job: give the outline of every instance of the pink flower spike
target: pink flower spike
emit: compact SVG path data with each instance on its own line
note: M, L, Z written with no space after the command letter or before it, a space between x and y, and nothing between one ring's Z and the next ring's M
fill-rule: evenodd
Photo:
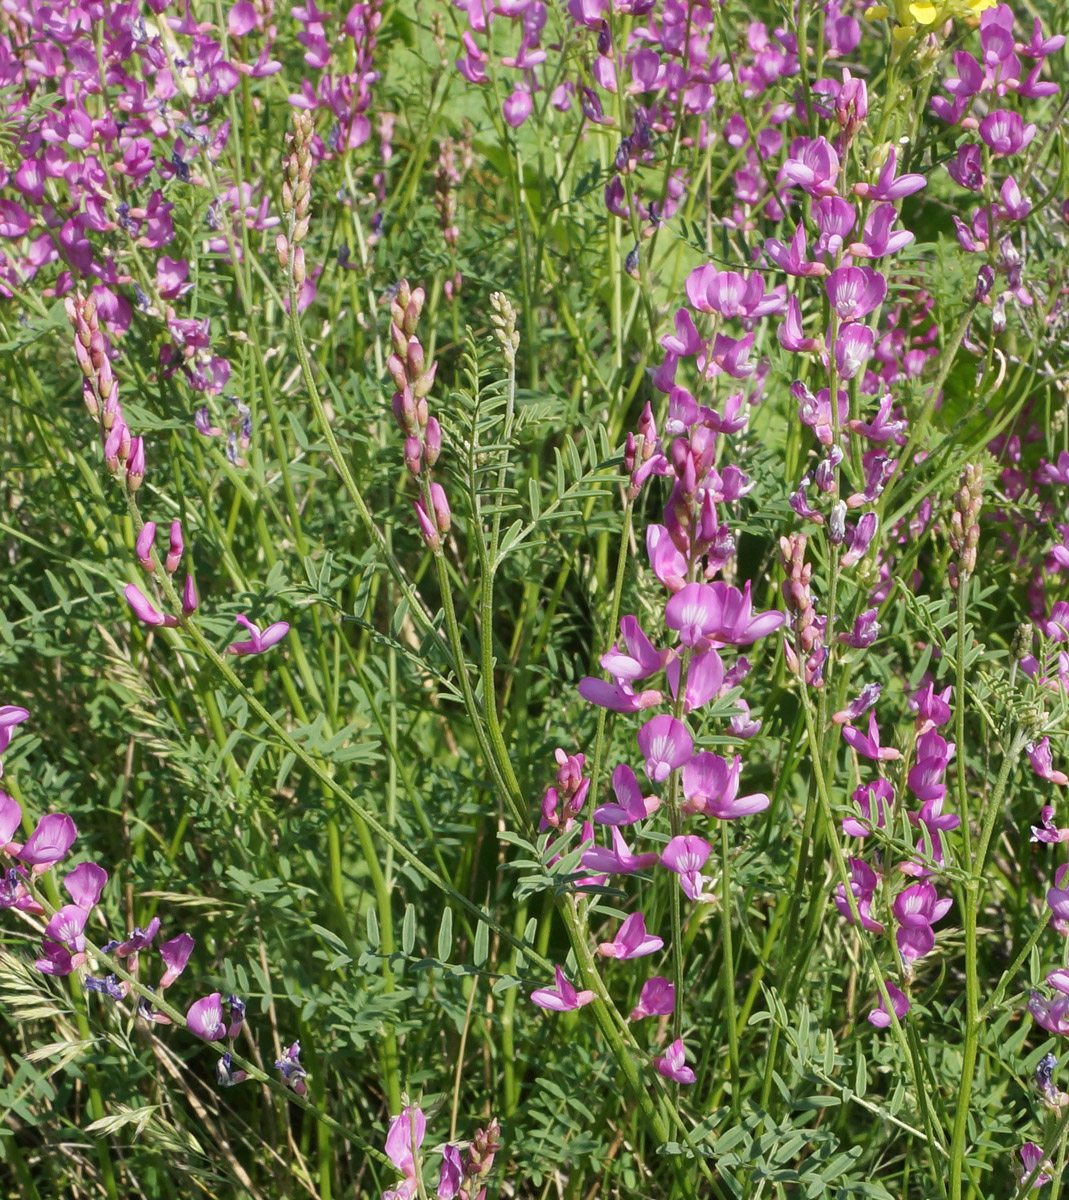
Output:
M875 711L871 712L867 737L856 728L848 725L843 727L843 739L861 756L878 761L891 761L899 759L901 755L897 749L881 746Z
M191 1004L186 1015L187 1026L190 1032L205 1040L212 1041L224 1040L226 1033L226 1022L224 1018L221 994L216 992Z
M560 966L555 966L556 987L537 989L530 994L532 1002L545 1009L561 1012L574 1010L591 1002L595 993L591 990L577 991L571 983L566 979Z
M656 865L659 860L658 854L654 852L633 855L618 827L611 826L611 835L613 846L611 850L604 847L594 846L584 852L581 859L582 868L598 874L630 874Z
M900 1020L907 1014L911 1006L910 1001L902 991L889 981L885 981L885 985L895 1016ZM878 1028L886 1028L890 1026L891 1020L881 995L879 1006L869 1014L868 1019L871 1024Z
M285 621L274 623L263 632L244 615L240 614L234 619L246 627L251 635L248 641L231 644L228 648L229 653L240 656L245 656L263 653L283 639L289 631L290 625Z
M1049 737L1045 736L1037 743L1028 743L1025 750L1035 773L1044 780L1063 786L1069 784L1069 777L1064 772L1053 769L1052 753L1050 747Z
M604 942L599 945L599 952L606 957L621 959L629 959L645 956L663 949L663 939L654 935L647 934L644 915L640 912L635 912L625 919L612 942Z
M649 720L638 732L638 743L645 759L645 770L651 780L658 783L666 781L672 770L682 767L693 754L693 741L689 732L683 723L665 713Z
M663 1076L681 1084L691 1084L695 1082L696 1076L693 1070L686 1065L686 1057L684 1045L682 1039L677 1039L666 1049L665 1056L654 1058L654 1065L657 1071Z
M64 858L69 851L77 836L77 829L71 817L65 814L48 814L41 819L34 831L16 856L21 861L37 867L45 867Z
M629 1019L633 1021L656 1015L669 1015L674 1011L675 997L675 987L669 980L660 976L655 976L646 981L642 988L638 1004L631 1011Z
M69 872L64 881L64 885L75 904L88 912L97 904L108 879L108 872L93 862L84 862Z
M158 949L166 968L159 985L161 991L172 984L183 972L187 964L195 944L193 937L187 933L181 933L166 942L161 943Z
M625 764L620 764L615 769L612 776L612 786L617 802L601 805L593 812L593 819L600 824L618 826L628 826L645 819L658 809L660 802L656 797L643 797L637 778L633 770Z

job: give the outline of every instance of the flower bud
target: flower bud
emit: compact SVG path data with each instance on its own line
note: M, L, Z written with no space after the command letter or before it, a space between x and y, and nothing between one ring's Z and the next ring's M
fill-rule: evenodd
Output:
M421 473L422 465L422 449L419 438L413 434L405 438L404 449L405 464L412 474L417 476Z
M146 463L144 447L144 440L141 436L131 439L129 446L126 479L128 488L132 491L136 491L141 485L145 476Z
M304 251L302 246L298 245L294 248L293 255L293 265L292 269L294 284L298 289L302 286L306 278L306 271Z
M406 360L410 377L415 378L422 374L425 358L423 348L418 338L414 335L408 338L406 349Z
M147 571L151 573L155 570L156 564L153 555L153 548L156 531L156 524L150 520L144 524L136 542L135 549L140 565Z
M828 522L828 534L830 542L834 545L842 545L845 538L845 521L847 510L846 503L840 500L832 506Z
M173 574L180 563L184 550L184 544L181 521L176 519L171 526L169 534L169 547L165 562L165 569L168 574Z
M428 467L433 467L439 458L441 447L441 428L437 418L429 417L426 423L424 450L424 459Z
M182 603L182 614L187 617L195 611L198 605L198 599L193 578L191 574L187 573L183 590Z
M390 331L391 342L395 353L402 362L406 359L408 351L408 340L403 330L397 322L391 322Z
M451 524L451 512L447 497L443 487L437 483L432 483L430 487L430 496L435 520L438 530L443 533L448 532Z
M437 370L437 361L433 361L428 370L424 371L415 381L413 385L413 390L417 399L421 399L427 396L433 388Z
M421 533L427 547L433 552L437 552L440 548L440 539L437 528L428 516L421 500L414 502Z
M400 427L406 433L416 433L419 429L416 406L411 392L406 383L392 396L392 409Z
M284 269L287 269L289 265L289 243L285 234L281 233L277 235L275 240L276 252L280 266Z

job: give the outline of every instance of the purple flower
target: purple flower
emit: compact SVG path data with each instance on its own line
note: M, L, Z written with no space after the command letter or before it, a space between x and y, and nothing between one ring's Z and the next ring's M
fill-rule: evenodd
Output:
M787 274L800 277L809 277L822 276L828 274L828 268L824 264L807 259L807 248L804 224L799 222L789 244L773 239L766 240L764 248L767 256L772 262Z
M971 191L978 192L983 189L985 179L982 163L982 153L978 145L971 143L959 147L956 157L947 167L948 172L959 185Z
M241 656L253 655L263 653L282 640L289 631L290 625L284 621L274 623L262 631L243 614L235 618L237 622L245 626L249 632L250 640L232 644L227 648L230 654Z
M296 1094L303 1096L307 1094L307 1086L304 1081L307 1077L307 1072L300 1063L300 1043L298 1039L284 1052L282 1058L276 1061L274 1065L282 1074L283 1082L293 1089Z
M658 809L660 801L654 797L643 797L637 778L633 770L625 764L620 764L615 769L612 776L612 786L617 802L601 805L593 812L593 819L601 824L617 826L628 826L645 819Z
M671 839L661 856L661 864L680 876L680 885L685 894L692 900L704 899L703 888L705 880L700 871L712 851L709 843L696 835L677 835Z
M1051 806L1044 806L1040 813L1041 827L1031 826L1032 834L1030 841L1051 844L1058 844L1069 841L1069 828L1057 828L1054 822L1055 809Z
M885 778L860 786L852 793L852 799L857 806L859 817L845 817L842 822L843 831L849 836L863 838L869 835L877 828L882 829L887 827L888 819L893 809L894 793L892 785Z
M184 932L165 942L161 943L158 949L166 967L166 970L159 984L161 991L172 984L184 970L187 964L195 943L192 936Z
M839 267L831 273L825 282L825 287L832 306L843 320L855 321L872 312L886 297L887 285L884 276L868 267Z
M790 146L790 156L781 169L781 176L800 187L814 197L833 195L840 165L836 151L824 137L814 139L798 138Z
M82 953L87 948L83 931L88 917L88 911L76 904L64 906L55 912L46 925L44 932L45 937L62 944L71 952Z
M1055 886L1047 890L1046 901L1057 921L1069 921L1069 889L1062 886L1069 871L1069 864L1064 864L1055 871Z
M894 253L903 248L914 240L914 234L906 229L891 233L891 228L898 216L897 210L893 204L888 203L877 206L870 214L866 221L863 241L850 244L849 250L854 257L877 258Z
M751 584L747 580L741 592L719 580L709 585L713 594L715 620L709 635L718 642L740 646L747 645L773 632L782 625L785 619L784 614L774 611L755 614L752 609Z
M911 1006L910 1001L901 990L889 981L885 981L885 987L889 996L895 1016L900 1020L907 1014ZM881 995L879 1006L869 1014L868 1019L876 1028L887 1028L891 1023L891 1019L885 1007L884 1002Z
M533 990L530 999L538 1006L549 1010L561 1012L574 1010L589 1003L594 999L595 993L591 990L576 991L573 985L566 979L560 966L555 966L556 986Z
M77 836L77 830L74 822L70 816L63 814L49 814L42 818L33 832L16 856L20 860L37 868L43 868L64 858L69 851Z
M758 813L770 807L770 799L764 793L738 797L742 760L736 754L731 765L722 757L707 751L695 754L684 766L682 775L683 791L686 801L684 810L691 813L701 813L722 819L733 819Z
M93 862L83 862L66 876L63 884L75 903L88 913L98 902L102 891L108 880L108 872Z
M853 630L849 634L843 633L838 635L841 642L858 649L867 649L879 636L880 627L877 619L878 609L872 608L862 613L856 620Z
M876 184L859 183L854 185L854 192L858 197L886 201L898 200L910 195L926 186L926 181L923 175L915 174L907 174L896 178L897 151L892 148L882 169Z
M666 1050L665 1055L654 1059L654 1066L661 1075L681 1084L690 1084L695 1082L696 1076L693 1070L686 1065L686 1054L682 1039L676 1039Z
M654 852L635 855L631 852L617 826L611 826L612 849L594 846L584 851L581 860L582 867L586 870L605 875L618 874L630 874L655 865L660 857Z
M63 944L48 940L44 940L42 947L42 957L35 960L35 966L40 972L56 976L65 976L71 974L77 965L69 950Z
M703 706L719 694L724 682L724 667L719 655L714 649L703 653L693 655L689 663L683 708L685 714ZM679 659L673 659L667 666L667 676L672 697L677 699L681 672Z
M638 734L638 743L645 759L645 770L651 780L659 783L667 779L672 770L680 768L693 754L693 741L685 725L674 718L665 714L653 718L642 726Z
M877 682L871 682L863 686L858 696L844 709L833 714L832 721L837 724L843 724L847 722L854 722L858 720L875 705L882 691L882 685Z
M1061 785L1069 785L1069 777L1064 772L1054 770L1049 738L1045 736L1037 743L1028 743L1026 750L1029 760L1036 774L1041 778L1050 782Z
M628 682L611 682L592 677L583 677L577 686L578 693L589 702L612 711L627 713L640 711L661 704L663 697L659 690L646 690L636 694Z
M1029 1011L1037 1023L1048 1032L1061 1035L1069 1033L1069 995L1060 995L1048 1000L1036 991L1032 991L1028 1006Z
M682 645L692 647L707 647L709 633L715 626L719 614L715 603L716 597L712 587L706 584L688 583L669 600L665 609L665 621L668 627L678 631Z
M878 516L873 510L862 515L848 536L848 547L841 559L841 566L847 569L861 560L867 552L875 535L878 523Z
M454 1200L460 1189L464 1175L464 1166L462 1154L458 1146L447 1143L443 1150L443 1160L441 1166L436 1196L436 1200Z
M850 888L853 895L862 927L874 933L883 933L884 925L870 916L871 903L879 880L874 870L863 859L849 858L851 873ZM836 906L840 912L851 924L855 923L844 885L838 884L834 898Z
M624 650L615 645L600 659L601 666L617 680L635 681L643 679L660 671L671 657L673 652L669 649L657 651L642 630L634 616L625 616L619 621Z
M1008 110L1000 109L990 113L981 120L979 130L982 139L995 156L1005 156L1017 153L1029 145L1036 133L1036 126L1030 123L1026 126L1018 113Z
M646 536L647 552L651 567L659 580L673 592L681 590L686 584L687 560L673 542L665 526L653 523L647 527Z
M613 941L599 943L599 952L606 957L621 959L630 959L648 955L663 949L663 938L646 933L644 914L636 911L626 918L620 927Z
M1031 1190L1037 1189L1052 1180L1053 1176L1050 1172L1053 1168L1045 1158L1042 1148L1035 1143L1027 1142L1021 1146L1019 1153L1022 1166L1020 1174L1022 1181L1034 1175L1030 1186Z
M510 127L517 128L523 125L533 111L533 101L529 91L518 87L503 102L502 109L505 120Z
M226 1025L223 1014L222 998L220 992L215 992L190 1005L186 1015L187 1026L192 1033L205 1040L212 1041L224 1040L226 1033Z
M874 336L872 330L866 325L853 321L842 324L834 346L836 365L839 376L846 381L856 377L865 366L873 352Z
M639 1001L629 1015L629 1020L636 1020L655 1015L669 1015L674 1011L675 995L675 987L669 980L660 976L655 976L646 981L641 990Z
M0 851L4 851L9 845L13 836L20 827L22 814L20 805L4 792L0 791ZM13 853L13 849L6 852Z
M904 958L912 960L922 957L934 948L935 936L931 926L946 914L953 902L950 898L940 900L933 885L926 883L919 883L907 887L895 897L892 907L899 926L896 932L896 939L900 952Z
M416 1156L426 1134L426 1117L417 1106L407 1106L399 1115L392 1118L385 1143L386 1155L404 1177L397 1190L383 1194L400 1199L414 1196L418 1188Z
M879 761L889 761L899 759L902 755L894 748L881 746L875 711L870 716L867 736L858 729L848 725L843 728L843 738L856 752L864 757Z

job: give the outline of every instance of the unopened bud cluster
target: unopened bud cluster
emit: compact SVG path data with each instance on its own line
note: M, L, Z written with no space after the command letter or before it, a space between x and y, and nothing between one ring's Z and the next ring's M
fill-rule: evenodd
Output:
M100 327L95 303L92 297L73 295L65 298L64 307L74 331L74 342L77 359L83 375L83 397L90 415L98 421L104 446L105 463L115 477L124 476L129 491L136 491L142 484L145 472L145 453L143 439L132 435L124 419L118 396L118 384L112 369L108 339Z
M949 575L952 588L957 588L960 576L968 576L974 573L980 532L978 520L982 499L983 481L982 466L978 464L967 464L961 474L958 489L955 495L955 506L951 516L951 525L949 539L951 548L958 559L957 563L950 563Z
M290 216L290 235L280 233L276 239L276 249L280 264L285 269L292 267L294 285L299 288L305 281L306 272L303 248L300 244L308 233L313 163L311 145L314 129L313 117L308 111L294 110L292 117L294 129L286 136L287 152L283 160L283 180L281 201L283 212Z
M421 478L426 485L423 499L415 502L421 532L427 547L436 553L440 548L440 534L449 531L451 520L450 508L443 487L429 478L429 473L437 461L441 450L441 429L438 420L428 414L427 397L433 386L437 369L437 362L427 363L424 349L416 332L426 294L422 287L411 288L407 280L401 280L391 304L390 334L392 349L386 364L396 389L392 399L393 412L405 437L404 454L406 465L413 476Z
M827 653L824 643L825 620L817 616L810 586L813 565L805 561L807 538L802 532L780 538L781 559L787 577L781 587L795 634L795 646L786 639L784 645L786 661L793 674L802 678L809 687L820 687L823 683L823 666Z
M501 292L493 292L490 297L492 312L491 319L496 337L501 347L502 353L509 368L514 370L516 359L516 352L521 338L516 328L516 312L507 296Z

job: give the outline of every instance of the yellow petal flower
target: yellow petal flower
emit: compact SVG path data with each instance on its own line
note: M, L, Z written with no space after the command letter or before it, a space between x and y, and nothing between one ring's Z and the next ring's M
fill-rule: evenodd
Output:
M919 24L926 25L932 24L938 19L939 11L935 5L926 0L919 0L919 2L910 4L910 13Z
M866 19L871 20L877 20L887 17L890 8L885 4L876 4L869 7L865 12Z

